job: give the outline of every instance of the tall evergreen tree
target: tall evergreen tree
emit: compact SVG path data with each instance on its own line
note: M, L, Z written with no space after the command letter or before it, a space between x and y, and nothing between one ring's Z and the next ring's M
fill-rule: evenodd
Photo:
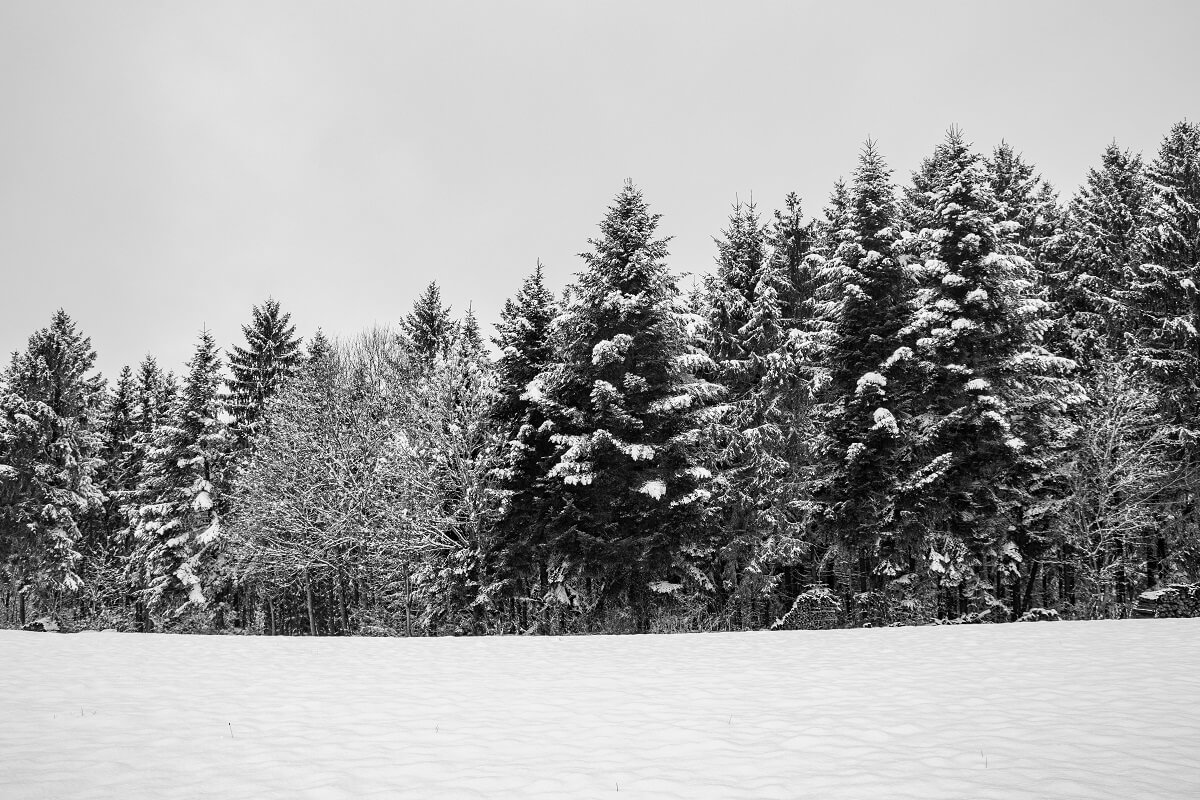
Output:
M132 515L137 548L131 565L135 581L151 610L174 617L189 609L205 609L213 597L214 565L222 544L221 518L228 481L233 438L230 429L233 420L219 395L221 359L212 337L206 329L200 336L179 395L175 399L170 419L153 429L153 444L142 466L140 491L144 500Z
M1154 565L1147 571L1151 574L1179 572L1193 577L1200 568L1200 543L1195 533L1200 508L1194 499L1200 490L1200 290L1200 155L1200 123L1181 122L1171 127L1147 173L1152 190L1142 263L1135 266L1128 302L1132 318L1132 359L1155 384L1161 403L1160 414L1175 446L1178 468L1175 495L1155 545Z
M322 329L318 329L310 339L306 347L305 358L305 363L315 365L319 368L323 365L330 363L326 360L331 357L334 352L333 344L324 333Z
M1030 163L1007 142L1003 140L985 162L991 188L997 203L997 220L1000 225L1001 241L1003 246L1015 251L1035 267L1040 266L1043 248L1054 235L1060 215L1053 187L1048 184Z
M919 286L913 316L904 331L912 346L897 353L911 391L912 421L907 438L912 467L899 489L900 527L908 531L908 540L920 543L930 571L940 577L944 613L989 610L997 601L1000 584L1018 575L1023 556L1009 535L1024 501L1013 477L1026 446L1025 431L1048 424L1037 417L1059 414L1065 405L1056 378L1070 363L1049 354L1039 343L1046 326L1046 303L1037 298L1026 260L1004 252L1005 231L984 164L957 130L953 130L914 177L914 191L909 193L909 229L920 232L912 248L919 257L913 272Z
M456 327L451 317L451 308L442 304L440 288L436 282L431 282L414 304L412 311L401 321L400 327L407 344L420 363L430 364L439 356L445 356L456 336Z
M822 454L815 488L823 527L832 529L824 538L837 543L850 561L848 568L859 576L859 585L844 588L857 591L878 584L878 577L902 571L894 543L894 498L904 409L897 405L906 396L900 384L904 376L894 356L908 313L908 290L904 270L894 245L898 238L895 192L888 167L871 141L863 149L841 221L844 227L835 232L836 248L823 266L836 291L828 312L830 327L826 358L828 382L821 393Z
M102 416L103 425L102 429L101 456L104 463L101 473L101 481L114 510L119 506L125 493L133 489L137 476L134 436L138 433L138 387L131 368L125 365L120 372L116 383L107 397Z
M147 355L138 367L136 382L136 400L137 404L136 417L138 432L148 433L156 426L168 418L177 388L174 376L164 374L153 356Z
M468 307L467 312L457 326L456 338L458 345L463 352L474 357L481 357L485 355L485 348L478 321L472 307Z
M102 505L89 516L80 547L86 591L79 596L80 611L86 616L114 612L120 614L127 610L131 599L124 577L131 546L126 506L134 495L138 480L139 456L137 447L138 417L136 380L130 367L126 366L121 371L115 384L107 390L96 416L99 441L98 467L94 480L103 498Z
M1151 185L1147 179L1141 157L1112 143L1104 150L1100 167L1089 170L1085 183L1068 206L1062 237L1062 265L1051 281L1052 297L1058 309L1058 318L1051 336L1064 352L1083 364L1089 363L1103 350L1120 357L1127 351L1124 335L1132 321L1127 306L1137 267L1145 250Z
M718 240L717 272L706 280L701 304L708 321L707 348L716 363L716 379L726 392L720 415L709 429L713 439L714 507L719 546L716 585L720 599L742 614L754 611L758 600L769 598L778 585L777 567L792 563L798 553L798 442L804 439L805 404L811 390L812 376L805 346L817 330L811 325L815 298L815 281L809 259L813 226L803 219L799 198L792 192L768 226L761 223L753 204L736 204L728 224Z
M1170 409L1168 417L1181 443L1200 441L1200 378L1200 273L1200 124L1182 122L1171 128L1147 174L1153 191L1145 240L1144 262L1136 268L1129 303L1135 316L1133 324L1137 347L1133 357L1165 388Z
M283 312L278 301L268 298L261 306L254 305L252 322L242 328L247 344L243 347L235 346L229 358L229 365L232 376L230 410L237 420L235 431L239 450L247 447L262 419L267 402L296 371L301 355L301 341L295 332L290 313Z
M14 353L10 364L0 380L0 566L21 597L22 615L27 594L46 601L54 591L80 589L80 524L85 517L99 508L103 498L93 480L99 465L100 438L93 425L103 394L102 378L90 375L96 357L88 338L79 332L73 320L61 308L53 315L50 325L30 336L25 352Z
M693 541L709 492L707 471L700 465L698 411L717 394L715 386L695 377L697 370L712 368L711 360L691 345L691 318L682 304L676 282L666 268L667 241L655 238L659 216L651 213L639 190L627 182L601 224L567 306L555 322L555 361L532 382L529 393L548 420L557 450L548 476L556 479L552 533L559 564L555 573L564 596L574 592L582 604L622 596L645 613L653 592L673 592L692 579L691 554L706 543Z
M533 273L526 277L515 296L505 301L493 343L501 351L496 366L496 400L491 412L504 443L495 472L503 499L496 527L498 570L508 582L507 589L528 596L535 587L544 596L546 588L544 533L547 523L545 502L548 462L556 449L545 427L546 417L526 393L530 383L552 360L551 325L557 311L556 299L545 284L543 264L539 261Z

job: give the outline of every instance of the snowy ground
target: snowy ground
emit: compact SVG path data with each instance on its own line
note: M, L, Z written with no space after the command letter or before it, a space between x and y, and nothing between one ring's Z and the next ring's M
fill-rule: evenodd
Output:
M1200 798L1200 619L642 637L422 639L335 639L167 636L107 633L45 634L0 631L0 798L18 798L567 797L698 798Z

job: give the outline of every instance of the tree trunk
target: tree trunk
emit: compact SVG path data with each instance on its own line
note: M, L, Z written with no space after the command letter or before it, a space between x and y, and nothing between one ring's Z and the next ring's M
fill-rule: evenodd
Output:
M305 590L306 608L308 617L310 634L312 636L317 636L317 630L313 607L311 585L311 581L306 571L305 576Z
M1021 611L1028 611L1032 606L1032 599L1035 583L1039 575L1041 564L1040 560L1034 560L1031 565L1029 578L1025 586L1022 607Z
M405 633L406 637L412 637L411 607L411 578L408 564L406 564L404 577L405 583Z

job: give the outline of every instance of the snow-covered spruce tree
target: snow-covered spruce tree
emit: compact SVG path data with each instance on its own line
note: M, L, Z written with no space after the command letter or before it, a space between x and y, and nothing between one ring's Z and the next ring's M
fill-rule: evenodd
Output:
M892 247L899 236L894 187L886 163L871 141L863 148L849 191L844 216L829 221L844 226L833 232L836 245L821 265L834 292L827 312L830 328L824 355L829 379L819 396L820 457L814 489L822 542L837 548L835 579L849 579L842 589L847 594L881 588L888 578L909 571L908 556L895 540L894 498L895 484L902 467L898 462L904 409L898 405L906 398L900 385L905 376L895 356L901 332L908 319L908 288L903 265Z
M1200 123L1179 122L1169 131L1147 173L1153 195L1149 206L1143 263L1136 265L1128 302L1131 312L1133 346L1129 355L1158 387L1163 418L1176 445L1181 478L1174 503L1156 545L1154 559L1165 563L1151 570L1169 575L1177 571L1194 579L1200 567L1200 537L1196 533L1199 510L1194 499L1200 489L1200 290L1200 154Z
M552 357L551 324L557 312L557 302L545 283L543 266L539 260L533 273L526 277L517 293L505 302L493 342L500 353L496 366L496 399L490 413L502 442L494 473L502 500L495 528L495 575L501 589L521 605L512 612L522 629L530 627L530 612L539 613L544 605L538 600L546 595L548 578L544 535L547 523L545 500L548 462L556 449L545 428L546 418L526 393L530 382L549 365Z
M1063 218L1054 188L1009 143L1002 141L986 161L990 184L997 203L997 219L1001 226L1002 247L1026 259L1037 273L1044 273L1048 266L1049 250Z
M469 306L464 316L456 326L455 341L464 354L474 357L482 357L485 353L485 348L478 321L472 307Z
M261 305L255 305L252 310L253 320L242 328L246 343L244 347L234 346L229 356L229 365L232 378L229 386L231 395L229 409L236 419L234 429L238 450L245 450L263 420L263 411L268 401L295 372L301 356L301 341L295 332L290 313L283 312L278 301L270 297Z
M64 595L80 589L80 522L100 507L103 497L93 481L98 465L100 438L94 429L95 413L102 398L103 382L99 376L89 376L96 358L89 339L78 331L75 323L61 308L53 315L50 325L30 336L25 351L14 353L9 367L0 378L0 569L18 599L18 622L26 623L26 598L32 598L38 607L55 612Z
M1144 254L1151 189L1140 155L1123 150L1114 143L1105 148L1099 168L1090 169L1085 182L1068 206L1060 239L1061 265L1051 279L1051 297L1057 308L1057 319L1048 338L1086 371L1100 349L1120 358L1127 350L1124 335L1131 321L1127 303L1135 278L1134 271Z
M99 464L94 480L104 499L102 504L88 519L87 531L81 543L85 586L80 595L80 609L85 614L94 618L107 612L122 616L128 611L132 598L126 588L125 569L132 545L125 508L136 486L139 472L136 439L138 424L137 385L131 367L122 367L115 385L105 393L102 408L98 411ZM121 621L111 616L105 621L116 623Z
M136 544L130 565L131 576L150 612L169 622L188 612L208 610L218 587L226 580L215 567L224 543L221 523L234 440L230 428L234 421L219 393L221 358L208 330L202 332L168 419L152 429L153 440L142 465L139 489L141 504L131 511L131 520Z
M1020 498L1020 515L1009 529L1010 540L1021 555L1021 562L1010 570L1008 584L1011 591L1004 599L1016 619L1031 605L1034 586L1045 570L1057 567L1064 544L1059 519L1070 497L1072 452L1079 426L1087 420L1086 391L1078 382L1078 370L1070 369L1070 375L1054 378L1048 396L1037 393L1017 394L1011 400L1011 420L1025 445L1018 455L1011 478L1015 496ZM1064 251L1063 214L1052 186L1007 143L1001 143L986 164L998 207L999 233L997 251L1018 258L1030 285L1028 299L1051 302ZM1053 335L1057 320L1052 305L1038 340L1055 356L1072 351L1067 343ZM1066 416L1047 412L1044 407L1047 397L1066 404Z
M173 373L169 374L163 373L154 357L147 355L139 366L137 373L137 432L145 434L151 432L159 424L168 419L175 396L178 390L177 381Z
M758 391L752 395L750 424L741 432L758 463L758 479L751 493L759 498L759 538L741 576L741 586L771 597L760 622L773 622L808 580L801 558L811 555L812 480L815 467L816 420L812 412L816 395L828 379L824 357L829 332L828 313L830 289L818 255L829 226L823 220L805 220L798 195L788 193L782 209L776 210L766 232L768 256L760 290L756 294L756 320L771 339L778 328L782 334L777 346L763 357ZM836 192L828 210L837 216L845 195Z
M154 357L147 355L139 365L136 375L134 429L127 470L131 478L131 486L120 495L120 513L124 520L124 527L118 534L122 539L126 555L122 579L122 583L133 609L133 622L136 629L142 631L152 631L152 625L137 567L132 561L138 544L134 534L137 511L144 505L154 501L156 489L146 484L144 468L148 455L155 447L155 432L160 425L169 424L178 388L177 381L173 373L163 373Z
M101 481L106 488L106 494L118 500L122 493L132 489L137 477L136 470L133 466L134 452L133 439L138 430L138 387L131 368L125 365L119 374L116 383L107 395L102 415L101 442L101 456L104 462Z
M660 216L651 213L639 190L627 182L604 217L566 306L554 325L555 359L530 385L529 394L547 418L557 450L548 476L557 480L546 501L551 505L552 588L564 602L603 615L608 600L634 612L639 629L647 629L654 595L671 595L685 587L709 590L694 563L709 558L711 543L697 540L708 493L708 472L700 465L700 409L718 395L719 388L695 376L698 370L713 368L710 358L691 344L694 319L684 308L675 280L666 268L667 241L654 238Z
M1005 230L985 165L955 128L915 175L907 206L907 227L916 233L902 246L915 257L911 272L918 286L912 317L902 333L912 345L895 353L895 367L901 370L911 416L904 430L909 468L897 492L898 529L926 560L920 567L937 577L939 609L944 615L992 611L1006 585L1015 588L1025 556L1010 534L1028 503L1017 475L1030 443L1025 437L1048 426L1066 407L1065 389L1059 377L1072 363L1052 355L1039 343L1047 325L1047 304L1037 297L1026 259L1005 252Z
M771 612L770 601L801 552L802 498L797 479L803 447L812 380L811 364L803 347L812 336L814 282L808 258L812 242L812 224L804 220L797 195L790 194L769 225L762 224L752 204L737 204L718 242L717 273L706 278L700 304L707 321L704 345L716 364L715 380L725 389L724 403L713 408L714 418L707 431L712 440L713 512L719 549L713 571L718 602L725 613L738 615L737 625L764 625Z
M457 334L455 323L451 316L451 308L442 304L440 288L436 282L431 282L414 304L413 310L400 322L401 334L409 350L423 363L429 363L439 356L447 353Z
M1171 406L1169 419L1181 444L1200 440L1200 415L1200 395L1195 389L1200 371L1200 294L1197 290L1200 266L1200 124L1183 123L1174 126L1162 143L1159 153L1147 172L1152 191L1142 264L1137 267L1128 300L1135 318L1133 325L1137 346L1132 356L1165 388Z

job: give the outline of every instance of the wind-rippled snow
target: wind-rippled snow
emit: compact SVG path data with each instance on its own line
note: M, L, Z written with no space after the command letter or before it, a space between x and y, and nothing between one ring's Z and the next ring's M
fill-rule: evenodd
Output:
M414 639L335 639L0 632L0 798L19 798L573 797L698 798L1198 798L1200 790L1200 620L1135 621L626 637Z

